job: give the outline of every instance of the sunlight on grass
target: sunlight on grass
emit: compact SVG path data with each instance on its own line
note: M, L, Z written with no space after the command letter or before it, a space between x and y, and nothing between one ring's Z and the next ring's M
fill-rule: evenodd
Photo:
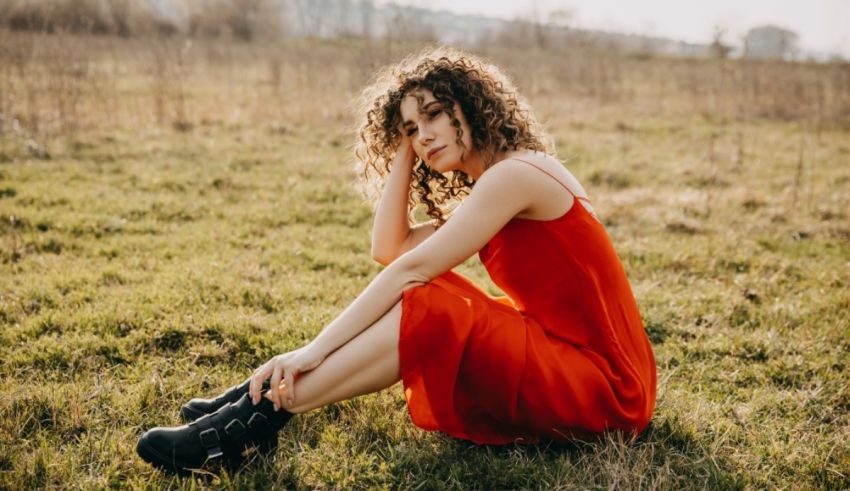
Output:
M845 488L850 486L850 356L850 227L847 214L850 189L846 117L815 131L790 118L744 117L726 120L683 109L657 115L630 109L630 101L600 102L598 109L557 110L555 93L529 89L530 103L545 115L566 165L584 182L628 272L657 358L660 399L651 428L633 443L617 435L569 446L477 446L411 425L400 386L298 416L281 434L279 450L245 468L179 479L155 470L137 458L133 447L141 432L155 425L176 424L179 405L190 397L214 394L236 382L269 356L301 346L341 312L381 269L368 255L372 211L356 192L350 164L351 121L340 108L322 116L309 105L295 107L293 92L277 107L245 109L250 117L215 110L219 93L236 95L228 108L250 98L238 81L210 76L185 96L192 128L164 128L148 113L137 128L128 124L141 73L134 69L116 81L114 127L97 122L93 106L81 105L81 121L94 123L71 132L0 133L0 230L3 273L0 277L0 483L13 490L40 487L262 487L464 488ZM457 268L494 294L499 294L476 257ZM327 104L343 106L357 85L330 86ZM346 48L331 43L314 46L317 57L345 59ZM519 73L524 65L505 54L507 71ZM805 167L799 173L801 140Z

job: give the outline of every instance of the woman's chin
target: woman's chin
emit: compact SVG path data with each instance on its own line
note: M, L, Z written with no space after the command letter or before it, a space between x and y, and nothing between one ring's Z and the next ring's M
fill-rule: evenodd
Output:
M445 175L453 171L460 169L460 164L445 164L441 162L437 163L433 163L429 166L432 171Z

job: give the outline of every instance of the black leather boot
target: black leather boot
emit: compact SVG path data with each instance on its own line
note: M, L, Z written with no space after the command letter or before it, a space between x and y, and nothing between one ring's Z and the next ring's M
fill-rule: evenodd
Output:
M284 409L275 412L272 402L263 397L260 403L254 406L248 394L244 394L236 403L228 403L216 411L186 425L175 427L159 427L148 430L138 441L137 452L144 460L158 467L176 471L183 471L200 468L208 464L225 463L231 466L241 464L244 458L243 451L251 447L268 446L270 442L276 442L278 432L294 415Z
M225 392L213 399L207 399L193 398L181 407L180 414L182 420L188 422L194 421L203 416L214 412L222 407L226 404L238 401L244 394L248 393L250 381L250 378L242 383L226 390ZM270 381L266 380L263 385L262 389L264 392L270 388Z

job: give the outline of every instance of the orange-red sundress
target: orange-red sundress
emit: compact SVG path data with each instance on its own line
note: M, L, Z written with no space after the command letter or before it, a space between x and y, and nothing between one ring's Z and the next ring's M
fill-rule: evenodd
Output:
M575 198L573 206L561 217L547 221L512 218L478 253L492 280L507 296L493 297L460 273L450 271L403 292L399 348L401 378L410 418L417 427L482 444L531 443L591 438L611 429L640 433L648 426L656 401L656 370L654 357L629 281L604 226L571 190L541 167L523 160L556 180Z

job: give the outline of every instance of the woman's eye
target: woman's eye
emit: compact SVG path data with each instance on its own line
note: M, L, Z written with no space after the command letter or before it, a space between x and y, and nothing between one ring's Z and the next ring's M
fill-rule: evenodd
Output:
M417 129L414 127L412 128L410 128L407 132L407 136L411 136L415 133Z
M441 110L437 110L430 113L429 112L429 116L432 120L433 119L443 112Z

